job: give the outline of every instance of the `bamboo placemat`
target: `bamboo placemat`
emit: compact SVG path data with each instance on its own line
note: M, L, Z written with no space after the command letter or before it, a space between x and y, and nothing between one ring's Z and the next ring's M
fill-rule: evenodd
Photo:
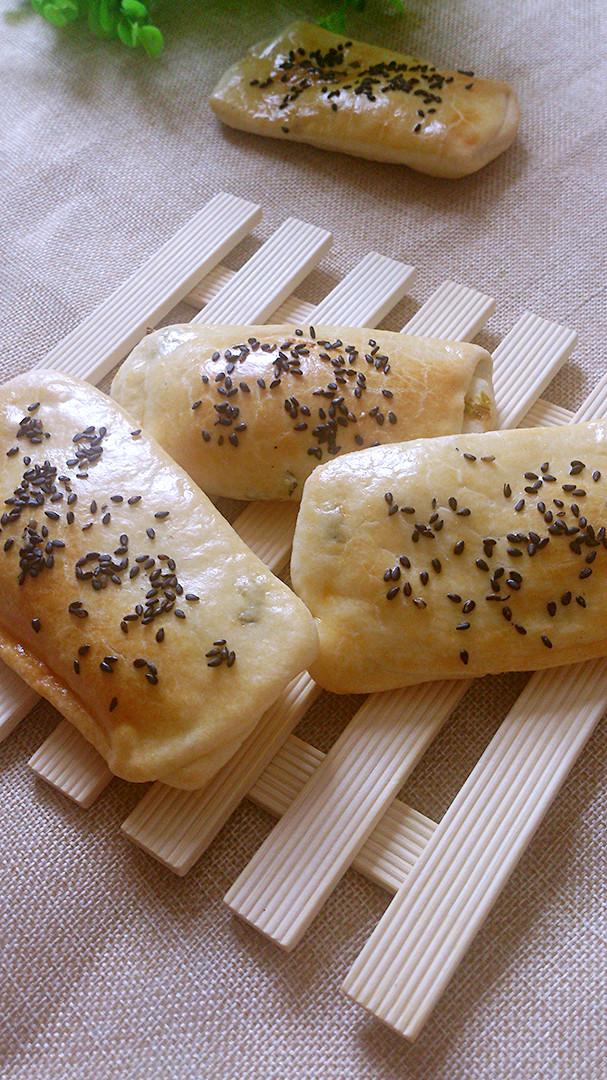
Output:
M398 789L466 691L468 683L440 684L369 697L326 757L289 733L321 692L305 674L294 681L235 757L202 792L181 793L155 783L122 826L127 836L180 875L190 869L245 794L283 819L229 891L227 901L236 912L286 949L295 945L349 864L398 894L347 978L344 989L356 1000L407 1037L415 1037L604 709L602 661L551 675L552 694L546 695L545 676L537 675L520 698L439 826L395 798ZM238 272L228 271L220 262L259 220L260 208L234 196L219 195L85 322L39 363L98 381L125 355L146 328L165 316L179 299L201 307L195 322L321 322L374 327L397 304L415 279L415 268L371 252L319 304L309 305L293 292L328 250L332 237L320 226L288 219ZM500 425L567 423L573 415L542 400L540 395L575 347L575 333L525 311L493 353ZM65 721L30 760L37 774L84 807L91 805L113 778L102 760ZM404 331L471 341L495 310L492 298L449 280L423 303ZM295 514L293 506L252 504L234 521L238 532L277 573L287 562ZM0 730L7 735L32 705L32 695L5 669L0 671ZM605 407L602 385L591 394L582 416L600 415ZM545 707L538 719L538 692Z

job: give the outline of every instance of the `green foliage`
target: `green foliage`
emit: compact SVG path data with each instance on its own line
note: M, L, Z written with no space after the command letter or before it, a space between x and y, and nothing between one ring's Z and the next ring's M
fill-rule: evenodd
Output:
M163 37L161 31L151 21L148 3L143 0L31 0L33 9L40 15L55 26L62 27L77 20L84 21L92 33L103 38L119 40L130 49L141 46L149 57L158 57L163 50Z
M79 20L85 23L93 34L108 39L118 40L131 49L141 47L149 57L158 57L162 52L164 43L161 31L152 23L149 11L149 0L31 0L32 7L40 15L58 28ZM340 0L338 6L318 21L324 28L337 33L345 33L348 13L364 11L366 0ZM404 10L404 0L388 0L389 5L401 14ZM327 0L332 9L332 0Z

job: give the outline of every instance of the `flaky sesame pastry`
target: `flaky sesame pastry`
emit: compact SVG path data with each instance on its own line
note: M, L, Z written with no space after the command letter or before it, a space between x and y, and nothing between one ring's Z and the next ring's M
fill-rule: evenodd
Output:
M145 337L121 367L112 384L112 394L209 495L246 499L300 500L305 479L317 465L349 451L410 438L489 428L495 424L490 355L479 346L420 338L376 330L333 327L255 326L217 327L191 324L165 327Z
M512 670L534 670L607 655L607 420L587 424L453 436L373 449L320 466L306 483L294 539L291 572L295 590L316 617L320 640L319 658L310 671L322 686L337 692L371 692L439 679L467 678Z
M34 371L0 387L0 657L79 729L120 777L134 781L160 780L179 788L195 788L205 783L233 754L290 681L314 660L318 646L314 622L302 603L250 551L196 485L122 409L94 387L54 371Z
M297 22L273 39L252 45L247 54L226 71L210 96L211 107L225 124L248 132L301 142L374 160L407 165L420 172L440 177L457 178L475 172L503 152L515 140L520 112L515 94L509 84L476 77L472 71L439 70L431 63L337 35L314 25Z

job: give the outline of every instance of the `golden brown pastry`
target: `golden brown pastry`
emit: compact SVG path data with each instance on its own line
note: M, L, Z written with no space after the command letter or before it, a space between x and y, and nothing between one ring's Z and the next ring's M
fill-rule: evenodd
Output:
M106 759L112 771L133 781L160 779L176 787L193 788L202 785L230 757L289 681L315 658L318 641L313 621L301 602L245 546L204 495L154 441L138 431L131 417L94 387L52 371L37 371L12 380L0 389L0 478L4 513L0 519L0 656L69 719Z
M430 680L462 678L506 671L542 668L607 655L607 420L582 425L454 436L373 449L319 467L306 483L295 534L291 569L294 588L316 617L320 639L319 659L310 670L323 687L339 692L364 692L393 688Z
M477 78L471 71L438 71L432 64L358 41L352 41L316 26L297 22L272 40L252 45L246 56L227 70L209 98L212 109L225 124L250 132L306 143L375 160L403 164L433 176L456 178L477 171L505 150L515 139L520 112L514 91L506 83Z
M358 448L415 437L492 427L494 418L490 355L478 346L410 337L395 333L327 327L301 329L287 326L209 327L191 324L166 327L145 337L121 367L112 385L112 396L127 409L208 494L243 499L300 499L304 481L318 463Z

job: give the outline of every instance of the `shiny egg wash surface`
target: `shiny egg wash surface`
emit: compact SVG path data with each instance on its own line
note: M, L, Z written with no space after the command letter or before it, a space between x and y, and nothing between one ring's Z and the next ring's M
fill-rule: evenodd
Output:
M0 480L3 504L0 519L0 644L3 657L82 729L120 774L137 780L170 774L194 759L245 736L259 714L314 653L315 634L305 608L248 550L195 485L111 400L91 387L51 372L39 401L32 393L40 373L15 380L2 389L0 425ZM284 635L285 656L269 657L266 636Z
M227 70L212 94L209 102L222 121L245 130L292 139L373 159L407 164L431 175L458 177L477 170L506 148L515 137L519 113L515 94L506 83L478 78L469 70L441 71L431 63L341 36L310 24L296 23L272 40L253 45L246 56Z
M495 423L490 355L479 346L416 338L390 332L320 326L212 328L184 324L167 327L145 337L123 364L112 385L112 395L128 409L209 494L241 498L266 498L299 500L306 476L320 463L350 451L413 437L489 428Z
M409 447L383 447L358 456L356 469L348 460L320 469L306 487L296 536L292 572L295 588L318 619L322 649L313 674L331 689L358 691L385 688L436 678L458 677L560 664L607 653L607 462L605 421L565 429L539 429L409 443ZM351 654L339 645L351 621Z

